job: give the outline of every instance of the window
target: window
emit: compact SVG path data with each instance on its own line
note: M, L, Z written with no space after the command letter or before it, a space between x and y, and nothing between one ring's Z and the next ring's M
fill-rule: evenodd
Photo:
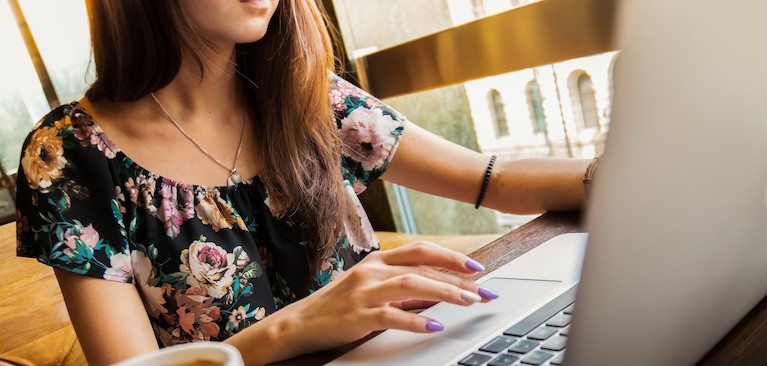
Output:
M591 77L585 72L580 70L575 72L571 79L574 80L570 88L571 98L573 102L573 108L578 126L582 129L595 129L599 130L599 120L598 111L596 103L595 92Z
M472 10L474 18L480 18L484 16L485 12L483 0L471 0Z
M538 81L535 79L527 83L525 92L527 97L534 134L545 132L547 128L542 103L542 98L540 88Z
M496 89L491 89L488 94L488 102L495 130L496 137L501 137L510 135L505 107L500 92Z

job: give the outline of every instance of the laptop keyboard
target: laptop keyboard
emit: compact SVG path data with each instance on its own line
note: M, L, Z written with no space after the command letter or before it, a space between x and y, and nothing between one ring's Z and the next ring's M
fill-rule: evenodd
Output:
M519 365L523 366L536 365L562 365L572 312L574 306L575 286L561 295L537 310L524 319L504 331L496 337L461 359L457 364L463 366L506 366Z

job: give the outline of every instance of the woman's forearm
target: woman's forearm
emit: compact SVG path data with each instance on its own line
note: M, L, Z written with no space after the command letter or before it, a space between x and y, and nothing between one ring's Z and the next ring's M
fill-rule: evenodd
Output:
M590 159L555 158L530 158L496 163L493 169L482 206L496 209L504 212L523 213L538 213L546 211L560 211L577 210L581 208L585 202L585 190L583 182L583 178Z
M472 204L476 203L489 161L489 157L436 136L414 124L408 123L395 156L382 178L419 191L445 197ZM504 212L521 214L554 211L579 210L585 202L585 193L583 178L590 159L559 158L532 158L508 161L496 161L480 206L493 208Z

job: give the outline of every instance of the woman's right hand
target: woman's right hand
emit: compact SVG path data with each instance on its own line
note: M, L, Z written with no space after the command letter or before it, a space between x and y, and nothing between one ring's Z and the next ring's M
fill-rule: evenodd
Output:
M406 310L421 307L442 301L465 306L497 298L497 294L489 289L481 288L475 281L437 270L441 268L467 274L485 270L481 265L464 255L428 242L419 242L395 249L372 253L329 284L306 298L289 305L228 340L240 348L246 361L252 359L253 363L270 362L320 350L330 349L358 340L375 331L387 329L398 329L423 333L443 330L442 324ZM258 351L265 351L271 355L263 359L264 354ZM258 347L253 343L260 343L269 350ZM253 334L253 338L247 337L247 333Z

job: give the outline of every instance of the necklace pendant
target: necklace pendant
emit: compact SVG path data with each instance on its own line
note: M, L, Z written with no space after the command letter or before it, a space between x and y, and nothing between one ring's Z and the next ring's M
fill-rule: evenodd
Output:
M227 180L228 185L234 185L242 182L242 180L241 176L237 170L233 168L231 171L229 176Z

